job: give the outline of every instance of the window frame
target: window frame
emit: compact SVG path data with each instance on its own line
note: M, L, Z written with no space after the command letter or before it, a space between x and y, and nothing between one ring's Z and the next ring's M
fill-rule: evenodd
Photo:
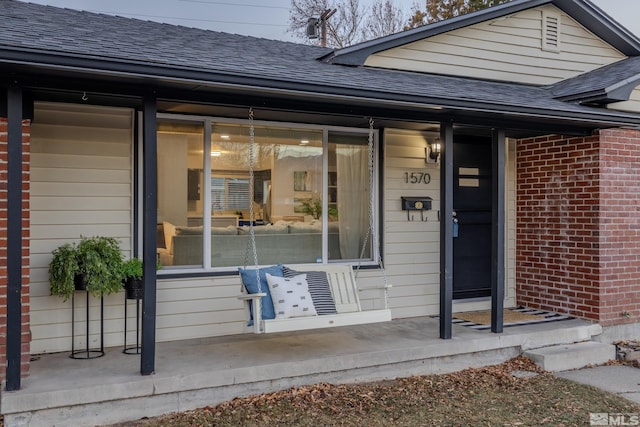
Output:
M380 204L381 197L380 172L380 129L373 129L373 138L373 213L374 229L377 234L375 241L379 243L375 248L373 244L374 239L369 239L371 259L361 260L329 260L328 215L322 215L322 260L321 264L333 263L338 264L358 265L362 267L377 266L381 250L381 232L380 221L382 208ZM328 212L329 194L328 186L329 182L329 132L337 132L369 135L369 128L363 128L276 121L254 120L253 124L257 127L284 127L299 130L316 130L322 132L322 206L323 212ZM225 267L211 267L211 221L203 221L203 265L180 268L173 268L161 269L157 272L160 279L164 276L178 277L237 274L237 267L233 266ZM212 129L215 124L227 124L249 126L250 120L213 116L203 116L183 114L157 113L157 121L169 120L202 124L204 126L203 141L204 153L211 153L212 141ZM209 175L203 178L203 185L202 194L205 199L203 205L203 219L211 217L212 211L211 202L211 156L204 155L203 160L203 171L209 171ZM138 175L142 174L142 162L140 162ZM139 241L143 240L139 231ZM139 191L141 200L143 192ZM141 187L142 178L139 182ZM286 259L281 262L286 263Z

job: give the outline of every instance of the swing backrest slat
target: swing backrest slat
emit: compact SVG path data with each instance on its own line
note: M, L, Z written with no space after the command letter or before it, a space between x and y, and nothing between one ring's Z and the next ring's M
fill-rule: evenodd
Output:
M353 269L350 265L326 264L311 264L309 265L296 265L295 270L300 272L311 271L322 271L326 273L330 286L335 305L338 313L342 313L357 312L361 311L361 306L358 293L358 289Z

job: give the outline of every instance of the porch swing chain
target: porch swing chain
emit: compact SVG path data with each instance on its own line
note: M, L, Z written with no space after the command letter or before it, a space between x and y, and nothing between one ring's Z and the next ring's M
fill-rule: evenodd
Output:
M259 275L257 251L255 238L254 221L254 209L253 205L254 183L255 134L254 125L254 115L253 108L250 107L248 116L249 122L249 186L248 190L249 198L249 238L245 252L244 267L247 267L249 260L249 249L251 247L256 276L256 280L258 287L258 293L263 293Z
M384 288L384 299L385 309L389 309L388 298L388 281L376 235L374 215L374 171L375 161L374 138L374 120L372 116L369 120L368 151L369 190L369 226L363 242L355 276L357 278L367 245L370 235L374 254L376 257L377 263L383 274Z

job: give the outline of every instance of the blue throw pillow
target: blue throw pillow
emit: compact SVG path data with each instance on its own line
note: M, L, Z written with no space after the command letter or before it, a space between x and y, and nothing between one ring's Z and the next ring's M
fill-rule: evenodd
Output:
M260 285L259 289L255 269L240 268L238 269L241 276L242 283L249 294L254 294L261 291L267 294L261 298L261 303L262 319L275 319L275 312L268 284L266 278L267 273L273 276L283 277L283 268L281 264L274 266L259 268ZM248 324L249 326L253 325L253 320L252 305L250 305L250 320Z

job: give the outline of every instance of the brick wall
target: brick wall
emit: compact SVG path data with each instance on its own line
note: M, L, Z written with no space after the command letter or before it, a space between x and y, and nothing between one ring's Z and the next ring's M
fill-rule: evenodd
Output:
M23 156L23 200L22 204L23 220L22 227L23 231L22 236L23 253L22 258L22 354L21 366L22 375L27 377L29 370L30 346L31 337L30 328L29 306L30 302L29 289L29 247L30 207L29 203L30 163L30 121L23 121ZM0 379L5 379L6 357L7 271L7 147L7 120L0 117Z
M600 321L606 325L640 321L640 131L616 129L601 131L600 179L601 195L600 218L600 259L601 263L600 278L601 287L600 298Z
M525 306L555 311L598 321L606 325L640 321L640 200L640 132L628 130L607 130L590 137L578 137L548 136L517 141L517 237L516 244L517 262L516 271L517 303Z

